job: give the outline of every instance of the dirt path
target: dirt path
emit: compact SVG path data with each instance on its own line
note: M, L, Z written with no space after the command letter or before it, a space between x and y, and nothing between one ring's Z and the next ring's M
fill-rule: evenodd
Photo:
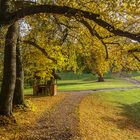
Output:
M78 123L79 125L78 111L76 114L76 109L78 109L78 106L83 98L89 94L83 93L79 93L81 94L72 94L66 97L52 112L44 114L45 115L41 118L40 119L32 130L30 130L29 129L28 136L26 135L21 137L20 140L42 140L69 140L73 139L76 140L80 139L79 128Z
M102 91L123 90L127 90L131 89L140 88L139 83L135 83L136 85L136 86L125 88L116 88L100 89L94 90L78 91L74 91L66 92L64 93L68 93L71 95L66 96L65 99L50 112L44 114L40 120L35 124L33 128L28 128L30 129L26 131L29 132L19 138L21 140L81 140L80 138L79 127L79 123L78 112L77 110L80 103L83 98L89 95L89 93L97 92ZM130 81L130 78L129 81L134 83L134 81Z
M135 84L136 85L138 86L136 87L140 87L140 81L137 80L132 78L126 77L124 79L130 82Z
M140 86L130 86L132 87L120 88L103 88L105 89L101 88L103 89L88 90L79 90L67 91L63 92L65 91L62 92L66 93L70 94L68 93L75 94L80 93L78 94L85 93L90 93L99 92L112 91L118 90L121 91L127 90L140 88Z

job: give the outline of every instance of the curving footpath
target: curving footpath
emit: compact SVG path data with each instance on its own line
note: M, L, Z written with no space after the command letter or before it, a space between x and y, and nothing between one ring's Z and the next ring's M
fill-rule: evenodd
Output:
M78 91L74 91L66 92L64 93L69 93L69 96L66 96L64 100L59 104L50 112L45 113L40 119L34 126L33 128L29 128L28 133L26 133L18 139L23 140L81 140L80 137L79 126L78 109L79 105L83 98L84 98L90 94L88 93L91 93L101 91L123 90L127 90L131 89L140 88L140 82L135 80L135 81L129 78L124 78L127 80L137 85L133 87L123 88L116 88L100 89L94 90Z

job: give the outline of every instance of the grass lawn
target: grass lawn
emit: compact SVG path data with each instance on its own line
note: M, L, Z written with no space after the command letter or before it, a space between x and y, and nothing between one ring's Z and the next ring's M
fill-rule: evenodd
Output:
M140 81L140 76L135 76L137 77L132 77L135 79L139 81Z
M119 88L124 87L124 88L132 86L136 86L135 85L125 80L121 79L106 79L105 82L96 82L96 80L92 80L92 81L80 79L78 80L61 80L63 81L59 80L58 83L58 90L63 91L78 90L91 90L98 89L113 88Z
M132 72L130 76L129 74L129 77L137 80L140 81L140 72Z
M93 90L97 89L114 88L124 88L122 87L126 88L131 86L135 86L135 85L127 81L120 78L116 78L112 75L110 74L106 74L105 77L105 82L97 82L97 76L96 76L92 74L75 74L71 72L68 72L64 73L59 73L59 75L61 78L62 79L57 81L58 86L58 90L60 91L64 91L79 90ZM30 87L29 89L25 89L24 92L26 95L34 93L33 92L33 91Z
M24 89L25 96L26 95L34 94L33 93L33 88L26 88L28 89Z
M132 86L134 86L135 85L127 81L120 78L117 78L113 76L115 75L107 74L103 77L105 77L105 82L97 82L97 76L92 74L75 74L71 72L66 72L68 73L60 73L59 75L61 78L61 80L58 80L58 90L62 91L79 90L93 90L97 89L114 88L120 88L124 87L124 88Z
M125 80L121 79L106 79L105 82L96 82L96 80L91 80L93 81L89 80L77 79L75 80L59 80L58 83L58 90L61 91L65 91L80 90L92 90L99 89L114 88L125 88L133 86L135 86L135 85ZM31 88L27 89L24 90L25 95L28 95L33 93L33 89Z
M83 140L135 140L140 140L140 89L133 89L135 90L124 91L120 91L104 92L94 93L84 99L81 103L79 109L80 126L80 130L82 134Z

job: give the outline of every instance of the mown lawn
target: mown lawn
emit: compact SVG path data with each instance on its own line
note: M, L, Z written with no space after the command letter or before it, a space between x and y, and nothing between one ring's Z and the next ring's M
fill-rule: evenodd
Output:
M61 73L57 74L61 77L61 80L57 80L58 89L59 91L63 91L80 90L93 90L98 89L115 88L125 88L133 86L135 86L135 85L121 78L115 77L114 75L108 74L105 75L105 82L97 82L97 76L92 74L75 74L71 72L67 72L65 73ZM33 92L32 88L28 88L30 89L25 89L24 92L26 94L32 94ZM134 78L140 79L139 75Z
M33 94L33 88L28 88L24 89L24 94L27 95Z
M83 140L140 140L140 89L132 89L134 90L124 91L116 91L104 92L94 93L84 99L81 103L79 108L80 128Z
M99 89L114 88L126 88L131 86L135 86L135 85L125 80L121 79L106 79L105 82L98 82L95 80L84 80L81 79L77 80L61 80L63 81L59 80L58 83L58 90L63 91L78 90L92 90Z
M92 74L75 74L71 72L66 72L68 73L60 73L59 75L61 78L61 80L58 80L58 90L61 91L79 90L93 90L98 89L115 88L126 88L131 86L135 86L135 85L121 78L115 77L116 76L111 74L107 74L103 77L105 78L105 82L97 82L97 76Z
M135 76L137 77L132 77L135 79L139 81L140 81L140 76Z
M106 79L105 82L98 82L95 80L85 80L81 79L71 80L60 80L57 82L58 86L58 91L66 91L81 90L91 90L100 89L115 88L125 88L133 86L135 86L135 85L125 80L121 79L117 79L119 78L115 79ZM33 89L31 88L27 89L24 90L25 95L28 95L33 93Z

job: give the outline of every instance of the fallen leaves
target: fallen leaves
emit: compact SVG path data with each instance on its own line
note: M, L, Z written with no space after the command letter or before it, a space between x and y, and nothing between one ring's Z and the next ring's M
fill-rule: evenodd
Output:
M79 110L80 114L80 129L82 136L82 140L129 140L127 139L134 140L139 140L140 138L140 131L139 129L135 129L132 127L127 127L130 123L125 116L121 116L121 108L117 108L117 106L115 106L110 102L108 102L101 97L96 94L96 92L93 96L89 96L87 97L81 102Z
M28 108L27 110L23 110L22 107L19 107L18 111L17 108L13 114L13 115L16 119L17 124L15 125L12 124L14 123L9 124L9 122L6 122L10 125L5 126L0 126L0 140L7 140L12 139L14 140L19 139L19 136L24 134L27 133L28 133L28 128L33 128L36 121L46 112L51 111L60 101L64 99L65 96L68 96L64 94L59 94L59 96L49 97L47 96L46 98L45 96L43 97L27 96L26 98L26 102L28 106ZM3 120L8 121L8 119L4 119L0 117L0 121Z

